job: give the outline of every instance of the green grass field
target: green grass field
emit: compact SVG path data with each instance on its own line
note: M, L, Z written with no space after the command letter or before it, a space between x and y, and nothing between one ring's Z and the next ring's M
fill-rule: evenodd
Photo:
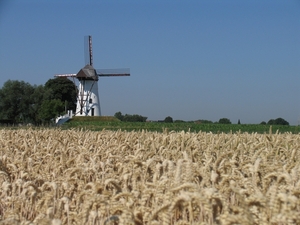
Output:
M284 132L299 133L300 131L300 126L265 125L251 124L199 124L191 122L169 123L147 122L122 122L113 117L76 117L71 120L63 125L62 126L63 129L68 129L77 128L86 130L99 131L104 129L109 130L118 130L137 131L141 130L154 131L161 132L165 130L171 131L200 132L209 132L216 133L223 132L225 133L234 132L263 133L277 133L275 132L284 133Z

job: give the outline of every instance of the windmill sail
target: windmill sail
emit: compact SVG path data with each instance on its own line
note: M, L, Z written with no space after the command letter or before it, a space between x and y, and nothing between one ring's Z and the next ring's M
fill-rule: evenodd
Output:
M76 77L77 74L55 74L54 77Z
M93 66L93 62L92 47L92 37L89 35L84 37L84 53L85 61L85 65L89 65Z
M130 76L130 69L128 68L125 68L121 69L96 69L96 74L101 77L118 76Z

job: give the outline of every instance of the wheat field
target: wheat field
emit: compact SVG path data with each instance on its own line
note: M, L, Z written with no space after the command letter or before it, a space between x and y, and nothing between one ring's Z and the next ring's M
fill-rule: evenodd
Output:
M182 224L272 224L276 225L291 224L300 224L300 134L282 133L271 134L244 133L216 134L208 133L174 132L166 130L162 133L142 131L134 132L104 130L100 132L77 130L43 129L21 129L15 130L1 129L0 137L0 224L44 225L75 224L81 225L144 224L155 225Z

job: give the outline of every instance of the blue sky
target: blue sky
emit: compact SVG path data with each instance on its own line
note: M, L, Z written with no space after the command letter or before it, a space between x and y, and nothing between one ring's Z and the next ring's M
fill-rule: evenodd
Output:
M43 84L55 74L66 73L76 73L84 64L83 44L84 36L90 34L93 38L94 68L130 68L131 77L104 77L99 80L99 93L101 101L101 110L103 115L113 115L117 112L147 116L150 120L158 120L170 115L174 119L190 120L205 119L215 121L225 117L236 123L240 119L242 123L258 123L281 117L294 125L300 123L300 0L254 0L248 1L234 0L172 1L154 0L100 1L56 0L49 1L43 0L5 0L0 2L0 66L1 70L0 87L8 80L22 80L31 84Z

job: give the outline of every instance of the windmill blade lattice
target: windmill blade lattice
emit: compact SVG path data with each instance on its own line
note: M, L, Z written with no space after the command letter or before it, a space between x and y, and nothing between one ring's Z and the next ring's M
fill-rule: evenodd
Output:
M130 69L128 68L124 68L122 69L96 69L96 73L97 75L102 77L109 76L130 76Z
M93 60L92 43L92 37L90 36L85 36L84 39L84 53L85 65L89 65L93 66Z

